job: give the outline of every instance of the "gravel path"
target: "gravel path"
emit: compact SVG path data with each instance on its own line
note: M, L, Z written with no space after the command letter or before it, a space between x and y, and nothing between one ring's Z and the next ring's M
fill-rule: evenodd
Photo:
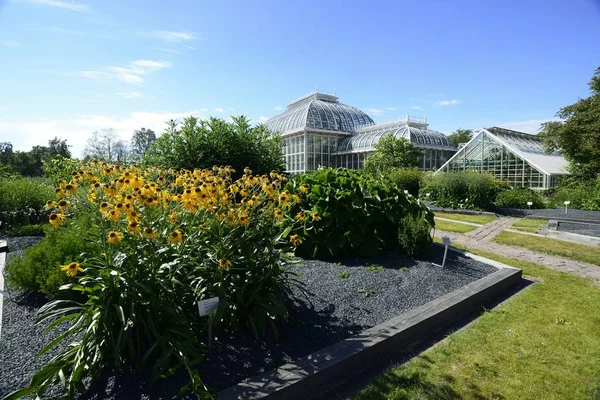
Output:
M280 336L277 341L269 334L261 341L248 332L220 336L215 340L213 350L202 363L201 374L207 385L216 390L223 389L241 380L306 355L389 319L494 272L496 268L468 259L452 251L447 261L447 268L443 269L424 261L417 262L391 255L385 255L368 260L350 259L337 263L309 261L291 266L291 270L300 274L300 280L306 284L305 288L310 294L306 295L298 288L294 289L295 299L290 301L290 322L280 327ZM25 296L29 304L6 302L4 320L5 327L0 344L0 397L26 383L31 375L44 362L35 358L37 352L49 338L32 326L36 311L42 302ZM168 399L186 382L185 374L180 373L148 388L148 375L143 373L137 375L123 374L117 378L108 372L81 399ZM432 260L440 263L443 250L437 245L432 249Z
M526 216L547 219L559 219L563 218L570 219L596 221L600 221L600 211L594 211L571 209L570 208L566 214L564 207L551 209L526 209L504 208L497 207L495 212L501 215L516 217L524 217Z

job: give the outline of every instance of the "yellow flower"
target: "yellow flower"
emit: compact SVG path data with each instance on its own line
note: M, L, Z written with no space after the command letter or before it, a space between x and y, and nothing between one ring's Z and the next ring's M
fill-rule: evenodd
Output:
M303 212L301 211L297 213L295 217L298 221L303 222L305 221L305 216Z
M58 206L62 213L63 212L64 214L65 209L70 209L71 207L71 205L69 201L63 199L58 202Z
M157 236L152 227L146 227L144 230L144 236L149 239L154 240L158 237Z
M238 218L239 225L243 226L247 226L249 222L248 219L248 213L245 211L243 211L239 213Z
M182 243L183 239L183 232L180 230L175 230L169 234L169 240L171 244L175 244Z
M76 184L70 183L68 184L66 184L64 188L64 191L67 196L71 196L76 194L78 189L78 187Z
M108 218L113 221L115 222L119 220L120 215L118 211L115 209L113 209L108 212L107 217Z
M61 266L61 270L66 271L67 276L75 277L78 273L79 272L83 272L83 270L80 266L80 264L75 262L72 262L69 264Z
M297 247L298 246L303 242L297 234L295 234L290 237L290 241L293 245Z
M57 196L57 198L62 198L64 194L64 192L61 188L57 188L56 187L55 192Z
M47 211L48 210L56 207L56 202L51 200L47 200L45 207Z
M107 240L106 242L110 244L115 244L119 243L122 239L123 238L123 234L120 232L111 231L108 235Z
M309 192L309 187L306 185L304 184L299 187L300 191L304 194L308 194Z
M232 266L232 262L231 261L224 258L222 258L218 260L219 264L219 269L227 270Z
M55 228L57 228L61 226L64 222L66 218L67 217L63 214L59 214L53 213L49 215L49 223Z
M178 222L177 218L177 214L173 212L170 212L168 216L168 220L170 224L174 225Z
M280 209L275 209L274 212L276 218L280 220L283 219L283 211Z
M131 220L128 224L128 230L131 232L136 233L140 233L141 229L141 228L137 220Z
M312 221L319 221L323 218L317 213L319 212L315 211L311 214L312 218Z

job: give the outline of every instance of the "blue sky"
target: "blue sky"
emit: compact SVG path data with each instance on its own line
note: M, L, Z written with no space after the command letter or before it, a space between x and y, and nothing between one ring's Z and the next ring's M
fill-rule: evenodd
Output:
M78 157L93 129L113 128L127 141L133 130L145 126L162 133L165 120L189 115L226 117L243 114L257 122L277 114L291 101L317 88L338 94L341 102L361 108L378 121L388 121L406 115L427 116L431 128L448 133L460 127L471 128L494 125L535 132L540 122L552 119L559 108L589 94L587 83L600 63L600 0L482 1L186 1L0 0L0 141L11 141L17 149L27 150L33 145L43 145L55 135L67 139Z

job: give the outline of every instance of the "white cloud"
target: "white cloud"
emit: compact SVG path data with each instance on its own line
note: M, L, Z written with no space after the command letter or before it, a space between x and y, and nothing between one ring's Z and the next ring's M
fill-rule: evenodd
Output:
M118 95L126 99L128 99L137 98L143 96L138 92L132 91L130 92L117 92L117 96Z
M192 41L200 39L193 33L188 32L166 31L154 31L149 34L166 42L176 43L181 42Z
M156 48L157 50L171 54L179 55L182 53L178 51L173 49L163 48Z
M258 122L261 123L265 123L269 118L264 116L261 116L258 118Z
M380 115L384 113L384 111L380 109L372 108L368 108L364 110L367 111L365 112L375 115Z
M90 9L87 5L79 3L73 2L68 2L57 0L26 0L26 2L33 4L48 6L52 7L65 9L81 13L85 13L90 11Z
M387 107L386 110L391 111L395 111L398 109L394 107Z
M217 112L221 113L225 111L224 110L223 108L215 108L214 111Z
M129 143L133 131L142 127L154 130L159 136L165 130L165 122L171 119L180 119L192 115L198 116L199 111L190 111L188 112L134 112L123 118L118 118L102 115L87 115L66 119L28 121L16 122L0 122L0 137L10 137L15 149L27 151L36 145L46 145L49 140L55 137L67 139L67 144L72 145L72 154L76 157L81 157L87 141L92 131L108 128L113 128L119 137Z
M274 109L278 111L280 111L284 108L281 106L275 106Z
M20 46L20 43L18 41L14 40L0 40L0 45L5 46L11 47L15 47Z
M424 108L419 106L413 106L410 108L414 110L423 111L424 109Z
M142 60L136 60L124 66L115 66L109 67L104 71L99 71L95 70L78 72L76 75L90 79L113 78L126 83L141 84L144 80L143 76L144 76L151 72L172 67L171 63L164 61Z
M439 107L450 106L458 105L460 102L460 101L456 99L453 99L449 100L444 100L435 102L434 105Z

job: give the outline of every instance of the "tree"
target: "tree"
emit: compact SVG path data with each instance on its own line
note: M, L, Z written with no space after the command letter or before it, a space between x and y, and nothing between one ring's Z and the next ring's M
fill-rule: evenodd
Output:
M391 134L381 138L375 145L376 152L367 158L365 162L365 170L373 173L378 172L388 172L397 168L414 168L419 166L418 157L424 154L418 150L405 138L397 138Z
M550 153L558 151L570 162L571 172L591 178L597 178L600 174L600 67L595 72L589 84L591 92L591 96L580 100L573 104L562 108L555 115L563 121L547 122L543 124L539 135L543 137L546 151Z
M245 167L249 167L254 173L267 174L273 170L280 170L284 168L279 135L274 135L262 124L255 126L251 126L249 121L245 116L233 117L231 123L219 118L211 118L205 121L191 116L184 119L183 123L179 124L172 120L168 122L168 126L164 133L159 137L146 153L144 160L148 164L166 168L184 169L205 168L210 168L215 165L222 166L228 165L233 167L236 172L235 176L241 176Z
M472 138L472 130L470 129L462 129L460 128L455 131L452 134L448 135L448 138L453 144L456 148L461 143L465 143L469 142Z
M67 139L62 140L57 137L49 140L49 149L48 153L49 159L59 156L66 158L71 158L71 153L69 149L70 145L67 145Z
M112 128L92 132L92 136L88 140L84 153L86 159L93 159L108 162L127 162L128 160L126 147L123 141L119 139L117 135Z
M149 129L143 127L139 130L135 130L132 137L131 146L131 155L133 159L137 161L142 160L144 156L152 144L156 141L156 137L155 132Z

